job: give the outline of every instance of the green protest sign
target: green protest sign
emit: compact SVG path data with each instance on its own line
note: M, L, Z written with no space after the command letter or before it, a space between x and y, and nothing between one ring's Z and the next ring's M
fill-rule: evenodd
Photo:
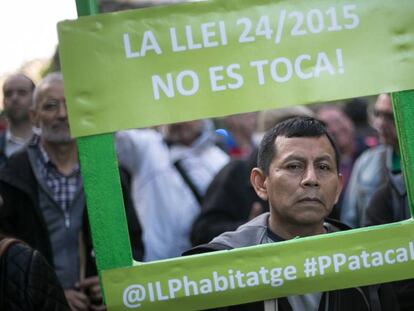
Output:
M60 24L61 58L72 128L76 137L126 128L179 120L210 116L285 105L363 95L412 88L413 47L412 43L413 23L408 12L412 11L412 2L367 1L363 3L316 1L311 4L305 1L236 1L227 0L184 5L96 16ZM349 287L412 277L414 254L412 220L395 224L294 240L276 244L142 264L127 268L132 262L112 135L79 137L78 145L95 253L109 310L131 309L182 310L198 309L284 296L289 294ZM414 117L414 91L392 94L411 208L413 200L414 129L411 121ZM194 71L200 77L204 62L209 73L200 80L198 91L193 94L179 94L180 82L184 93L192 90L191 73L180 74L183 70ZM191 44L178 41L178 28L189 38L195 24L200 27ZM176 50L163 60L159 59L172 43L171 27L176 27ZM152 75L149 83L144 81L147 73L161 77L156 79L160 98L155 100ZM232 64L247 64L250 72L238 71ZM151 30L161 50L160 55L150 32L144 35L143 29ZM80 13L91 12L90 8L81 11L85 1L77 0ZM243 86L235 88L238 74L243 77ZM237 27L227 27L228 21L235 21ZM367 37L361 29L373 31ZM252 60L264 60L250 66ZM175 86L173 97L170 87ZM120 37L118 44L112 40Z
M122 129L147 126L201 118L212 117L295 104L332 100L414 88L412 73L414 69L414 57L411 51L414 33L414 3L409 0L400 0L397 5L388 1L305 1L227 0L186 4L98 15L60 23L58 27L62 68L65 76L66 95L70 104L69 111L72 133L75 137L110 132Z
M197 310L228 305L235 305L248 302L305 293L316 292L414 277L414 240L412 236L414 229L414 222L410 220L405 222L388 226L380 230L356 230L352 232L342 232L329 235L292 240L292 241L208 254L144 264L137 267L103 271L103 281L107 293L106 301L112 310L140 309L145 310Z

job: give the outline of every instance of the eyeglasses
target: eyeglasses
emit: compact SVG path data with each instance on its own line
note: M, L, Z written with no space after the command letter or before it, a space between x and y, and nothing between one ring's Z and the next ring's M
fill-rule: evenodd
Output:
M373 115L377 118L381 117L386 121L394 122L393 114L392 112L388 112L382 111L375 109L374 108Z

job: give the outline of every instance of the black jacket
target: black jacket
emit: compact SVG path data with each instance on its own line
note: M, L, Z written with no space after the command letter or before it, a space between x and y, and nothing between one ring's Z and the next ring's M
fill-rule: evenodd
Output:
M13 243L7 249L0 258L0 310L15 311L33 311L42 310L47 311L70 310L63 291L55 274L52 268L38 251L32 249L22 243Z
M261 204L263 212L269 211L268 203L259 198L252 186L250 182L250 172L256 166L257 158L257 149L246 159L241 159L233 160L223 167L213 180L209 186L203 200L200 213L193 225L191 235L191 241L193 245L197 245L206 243L222 233L228 231L232 231L249 220L249 218L253 204L257 202Z
M6 132L4 131L0 133L0 168L5 166L7 161L7 158L5 154L6 140Z

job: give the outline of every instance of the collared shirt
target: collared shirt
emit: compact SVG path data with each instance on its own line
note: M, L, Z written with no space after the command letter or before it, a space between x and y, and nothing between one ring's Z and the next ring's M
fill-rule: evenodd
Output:
M19 137L16 136L11 133L10 129L7 129L5 135L5 146L4 153L8 159L10 156L21 149L30 139L26 139Z
M81 177L78 163L72 172L68 175L64 175L60 173L50 159L47 153L43 147L39 142L37 145L39 154L38 159L41 174L42 174L47 185L50 189L52 193L54 201L61 207L63 211L67 211L75 195L79 188L81 181Z
M38 182L38 192L39 208L42 214L48 230L52 250L54 267L57 276L64 289L73 288L76 282L84 276L80 258L83 251L80 242L82 239L82 227L85 204L82 189L82 183L78 164L74 169L70 175L64 175L60 173L50 159L47 153L41 144L39 136L34 136L28 148L29 157L33 171Z

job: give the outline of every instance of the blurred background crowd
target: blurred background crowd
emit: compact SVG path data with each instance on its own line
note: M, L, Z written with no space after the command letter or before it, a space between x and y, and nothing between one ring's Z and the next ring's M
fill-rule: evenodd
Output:
M179 256L192 246L207 242L222 232L233 230L242 224L268 210L268 206L258 197L250 184L250 171L256 165L257 147L263 134L279 122L295 116L313 116L324 122L337 143L341 154L340 171L344 179L344 190L330 217L355 228L399 221L410 217L390 96L386 94L379 94L368 97L349 99L332 103L321 103L235 115L214 119L198 120L143 129L132 129L114 133L126 212L134 259L141 261L151 261ZM0 231L7 235L17 237L41 252L55 271L71 308L75 310L86 310L88 306L95 305L95 309L103 308L93 263L93 253L87 226L84 197L75 141L70 136L61 74L57 52L47 65L37 70L36 74L24 67L2 78L2 109L0 123L0 194L2 198L0 210ZM104 12L137 7L136 1L100 1L100 10ZM137 6L150 6L155 2L141 2ZM409 299L401 293L400 300Z

